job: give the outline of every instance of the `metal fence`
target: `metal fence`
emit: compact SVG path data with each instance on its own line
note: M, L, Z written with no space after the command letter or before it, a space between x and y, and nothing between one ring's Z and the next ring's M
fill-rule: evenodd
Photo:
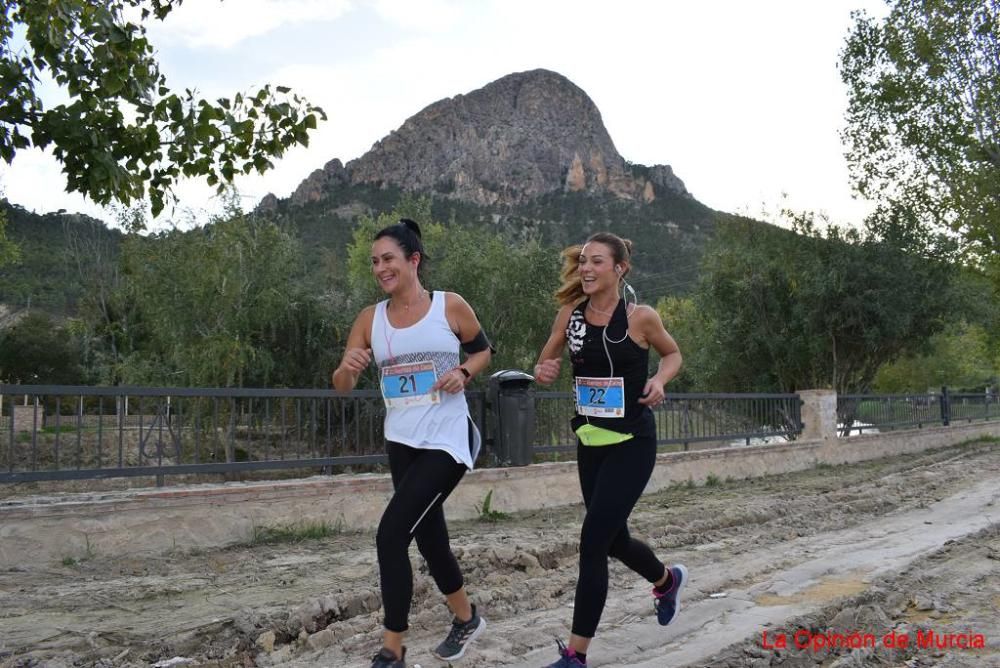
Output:
M155 475L160 485L165 475L287 470L288 474L343 471L346 466L362 468L384 464L383 403L378 390L344 392L303 389L238 389L0 385L3 427L0 437L0 483ZM742 444L760 438L793 437L801 431L800 402L797 395L672 394L654 411L660 444L707 442ZM532 454L573 451L576 442L569 421L574 412L571 392L539 392L532 397L535 414ZM487 444L479 465L496 463L494 406L487 391L467 391L470 411Z
M995 419L1000 418L1000 398L994 393L951 393L944 387L940 394L858 395L839 395L837 404L838 430L841 436L848 436L855 432L860 433L939 425L946 426L954 422Z
M383 428L384 408L380 394L374 390L343 392L303 389L242 389L0 385L0 483L154 475L161 485L165 475L210 474L262 471L261 475L304 475L374 467L386 463ZM794 438L802 431L801 402L796 394L670 394L654 412L659 445L705 443L732 446ZM837 404L840 435L1000 418L1000 399L994 394L951 394L944 387L941 394L889 395L840 395ZM569 421L574 412L572 392L536 392L527 404L533 411L533 432L520 442L529 444L525 463L544 455L574 451L577 442ZM472 416L487 443L477 465L491 465L503 461L499 444L496 395L482 390L466 392Z
M987 420L1000 418L1000 398L994 393L983 394L963 393L948 394L947 403L947 422L952 423L964 421L969 422L976 420Z
M379 463L383 461L382 404L378 391L342 393L320 390L60 387L56 386L1 386L8 418L6 447L0 447L0 481L18 481L196 473L220 473L260 469L312 468Z
M797 394L729 394L692 393L688 394L668 394L661 405L654 411L658 444L662 445L707 442L724 443L733 445L793 438L802 431L801 401ZM535 394L536 420L534 451L538 453L574 451L576 447L576 439L568 420L574 413L574 394L570 392L539 392Z

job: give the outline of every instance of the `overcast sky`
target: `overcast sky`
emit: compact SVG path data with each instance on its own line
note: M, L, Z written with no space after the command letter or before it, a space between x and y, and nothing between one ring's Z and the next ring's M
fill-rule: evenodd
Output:
M149 32L171 87L193 87L210 99L266 83L287 85L325 109L330 119L312 136L310 147L291 150L267 175L242 178L237 184L249 210L269 191L285 198L310 172L336 157L347 163L433 101L472 91L508 73L544 67L565 75L593 99L621 156L637 164L669 164L698 200L716 209L760 215L761 209L776 211L785 193L791 207L825 212L838 222L855 223L867 212L867 204L852 198L840 136L847 99L836 67L854 8L882 16L884 4L875 0L677 2L673 1L451 0L189 0ZM37 151L21 151L12 167L0 162L0 187L11 201L39 212L61 209L86 212L111 221L111 215L76 195L68 195L56 160ZM181 204L201 216L218 208L212 190L195 182L180 187Z

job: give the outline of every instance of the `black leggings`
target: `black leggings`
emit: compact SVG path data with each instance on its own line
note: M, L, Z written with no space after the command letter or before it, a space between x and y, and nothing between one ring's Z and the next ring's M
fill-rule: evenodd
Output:
M575 597L572 633L585 638L593 638L606 602L608 586L608 556L614 557L653 584L665 576L665 566L645 543L631 537L626 525L629 515L642 493L652 473L656 457L655 438L632 438L620 444L600 447L578 445L578 469L586 510L580 541L579 574Z
M457 592L463 585L463 577L456 559L452 553L442 505L466 472L466 467L445 451L413 448L396 442L388 442L388 457L395 492L382 515L376 539L382 599L385 614L384 625L388 631L406 632L413 590L412 570L408 552L409 545L415 536L419 551L427 562L430 573L441 593L447 595Z

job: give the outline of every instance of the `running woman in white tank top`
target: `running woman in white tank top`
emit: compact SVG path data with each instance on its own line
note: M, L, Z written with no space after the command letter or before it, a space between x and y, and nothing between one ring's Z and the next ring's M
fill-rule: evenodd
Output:
M403 642L412 596L412 569L407 552L414 539L454 617L447 637L433 652L445 662L462 658L468 645L485 629L485 621L468 599L461 570L451 550L442 505L467 471L472 469L480 447L480 435L469 415L463 388L489 365L492 350L471 307L458 293L428 292L421 285L419 273L426 259L417 223L405 219L376 233L372 249L372 272L388 299L366 308L357 317L349 335L343 359L333 375L333 385L342 392L355 388L360 375L374 359L378 367L379 383L386 406L385 433L394 493L381 518L376 539L384 613L383 646L372 660L372 668L406 668ZM461 363L460 349L467 355Z
M387 410L384 429L386 440L415 448L443 450L468 469L472 469L480 447L480 435L474 424L470 423L468 407L464 393L439 392L433 399L421 399L418 374L440 374L460 367L460 342L447 319L446 304L449 299L461 299L436 290L430 297L430 307L424 316L408 327L394 327L387 316L390 300L381 301L376 305L371 331L371 348L383 382L383 392L392 395L389 400L400 404Z

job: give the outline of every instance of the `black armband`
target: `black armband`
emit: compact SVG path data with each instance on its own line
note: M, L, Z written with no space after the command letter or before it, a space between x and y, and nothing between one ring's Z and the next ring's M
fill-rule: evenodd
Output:
M474 354L489 349L491 353L495 353L495 349L486 336L482 328L481 328L475 337L470 341L461 343L462 350L467 354Z

